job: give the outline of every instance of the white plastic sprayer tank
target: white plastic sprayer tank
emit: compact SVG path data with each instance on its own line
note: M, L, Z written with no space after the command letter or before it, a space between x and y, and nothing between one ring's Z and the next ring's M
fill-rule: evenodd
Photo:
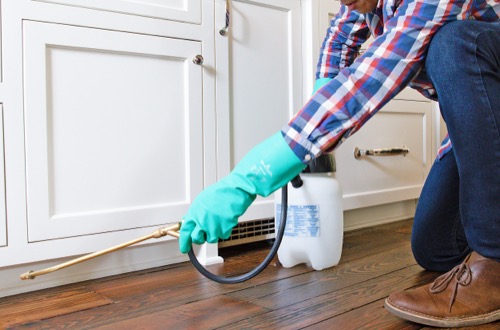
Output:
M311 266L316 270L320 270L337 265L341 257L343 241L343 218L342 195L341 187L335 176L335 159L330 153L319 157L311 162L307 168L300 175L303 182L302 187L294 188L290 183L288 189L288 213L286 229L282 242L278 251L278 259L284 267L292 267L298 264L305 263ZM281 214L281 190L275 193L275 210L276 228L278 228Z

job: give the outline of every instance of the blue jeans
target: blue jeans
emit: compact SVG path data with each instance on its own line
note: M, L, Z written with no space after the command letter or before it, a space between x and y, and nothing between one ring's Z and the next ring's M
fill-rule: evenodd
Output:
M415 216L412 234L412 247L415 258L422 267L436 271L447 271L462 261L471 250L489 258L500 261L500 22L490 23L469 20L448 23L438 31L430 44L425 65L426 73L433 83L437 91L441 113L445 122L454 148L441 159L436 160L426 181L419 200Z

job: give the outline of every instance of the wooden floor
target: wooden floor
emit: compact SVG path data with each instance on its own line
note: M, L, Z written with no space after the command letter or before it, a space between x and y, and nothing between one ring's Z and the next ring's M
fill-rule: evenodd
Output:
M287 269L282 267L275 261L261 274L248 282L232 285L223 285L212 282L199 275L189 263L185 263L126 274L0 299L0 329L250 329L429 329L413 323L404 321L388 313L383 306L383 299L392 292L431 282L438 274L424 271L414 262L409 243L411 220L397 223L346 233L342 258L338 266L322 271L315 271L303 265ZM269 248L268 244L259 243L241 248L229 248L221 251L226 261L223 265L212 267L211 271L231 275L248 271L264 258ZM498 322L473 329L500 329Z

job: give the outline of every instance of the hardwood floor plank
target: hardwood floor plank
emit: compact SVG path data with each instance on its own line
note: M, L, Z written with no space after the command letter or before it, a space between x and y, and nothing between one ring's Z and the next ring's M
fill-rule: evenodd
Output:
M385 297L394 291L404 290L415 285L420 285L431 282L435 277L434 273L422 271L421 267L414 265L381 277L372 279L346 288L332 293L321 295L311 299L306 299L300 302L290 306L272 311L252 318L247 319L224 328L225 329L299 329L335 316Z
M214 289L219 293L224 293L264 283L277 278L285 278L299 274L312 271L312 269L304 266L300 266L288 269L281 267L276 258L263 272L253 279L244 283L233 285L221 285L211 281L196 271L194 267L189 263L183 263L181 267L164 271L136 274L132 273L127 277L121 277L116 279L112 276L105 281L93 282L88 283L88 288L113 299L120 299L132 295L145 295L153 293L157 294L162 291L181 290L195 286L202 286L209 289ZM225 276L233 276L250 271L262 261L268 253L268 249L256 251L250 251L246 253L245 257L239 255L228 260L222 264L208 266L207 269L216 274L221 274Z
M403 227L397 227L398 229L393 231L385 230L384 227L376 227L347 233L345 234L342 255L340 262L344 262L359 258L365 257L371 255L380 253L391 249L406 246L410 241L410 234L407 233L408 229L402 230ZM405 224L406 227L411 226L411 222Z
M411 252L409 244L403 248L393 249L385 253L381 253L347 262L342 262L337 266L321 271L303 274L254 287L245 289L228 294L229 296L252 302L271 309L278 309L312 298L345 288L395 271L416 264Z
M101 306L112 304L113 300L106 298L91 291L83 290L71 290L57 295L53 295L46 297L42 297L21 303L15 304L3 303L0 309L0 328L3 329L11 327L15 325L46 319L79 311L86 310Z
M402 319L388 312L384 308L384 299L381 299L369 304L307 327L302 330L318 330L331 329L354 330L371 330L375 329L392 330L435 330L435 327L427 327L408 321ZM461 330L496 330L500 329L500 321L494 323L471 327L465 327L459 329ZM456 330L455 329L448 328L447 330ZM447 329L439 328L445 330Z
M52 329L61 328L78 324L78 329L91 329L124 320L165 310L215 297L237 290L260 285L269 281L303 272L305 270L301 266L291 269L286 269L279 267L269 267L259 276L247 282L233 285L224 285L213 282L199 275L190 265L182 270L178 269L174 271L170 270L162 274L153 273L148 276L142 276L127 278L120 278L115 281L101 281L96 284L90 283L88 287L105 296L110 297L117 301L113 305L69 315L65 315L43 322ZM31 327L25 325L25 330ZM143 287L145 292L140 292ZM171 276L173 272L176 276Z
M218 296L209 299L198 301L194 303L180 306L166 310L163 310L133 318L117 322L105 326L93 328L102 330L129 329L145 329L149 330L162 329L213 329L236 322L243 319L269 311L262 307L244 301L236 300L226 296Z
M126 277L116 279L111 277L106 281L101 281L97 283L89 283L88 288L113 299L120 300L132 295L142 295L156 293L163 291L169 291L173 288L183 286L189 286L199 282L203 282L203 276L191 270L191 264L185 264L181 267L165 271L155 272L140 274L130 274Z
M375 329L394 330L414 330L421 329L421 325L403 320L384 310L384 299L381 299L374 302L352 310L334 317L325 320L310 326L305 327L304 330L317 330L332 329L355 330L371 330Z
M13 305L21 305L25 304L42 299L46 299L49 300L53 298L57 298L58 296L63 295L69 291L84 291L86 290L85 286L78 283L74 284L71 284L58 287L50 288L31 292L23 294L19 294L11 296L5 297L0 298L0 309L2 309L6 306Z

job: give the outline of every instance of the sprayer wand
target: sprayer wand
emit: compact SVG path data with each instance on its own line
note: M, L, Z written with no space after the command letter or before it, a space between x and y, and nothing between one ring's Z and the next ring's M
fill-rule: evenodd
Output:
M216 275L210 272L200 264L195 255L192 248L188 253L189 259L197 270L206 277L216 282L224 284L233 284L242 282L250 279L256 276L266 268L275 256L281 243L285 231L288 205L287 203L288 195L287 184L282 189L281 217L279 229L276 235L275 241L267 257L255 268L248 273L232 277L224 277ZM170 226L159 228L150 234L119 245L86 255L52 267L36 271L29 271L20 275L21 280L34 279L38 276L54 272L67 267L107 254L152 238L160 238L169 235L179 239L179 231L181 227L181 222ZM293 186L301 186L300 175L291 181Z
M89 254L69 261L58 265L37 271L29 271L19 276L23 280L30 279L34 279L38 276L47 274L68 267L118 250L141 242L153 238L160 238L169 235L174 237L179 238L180 223L178 223L167 227L163 227L159 228L150 234L116 246L100 251Z

